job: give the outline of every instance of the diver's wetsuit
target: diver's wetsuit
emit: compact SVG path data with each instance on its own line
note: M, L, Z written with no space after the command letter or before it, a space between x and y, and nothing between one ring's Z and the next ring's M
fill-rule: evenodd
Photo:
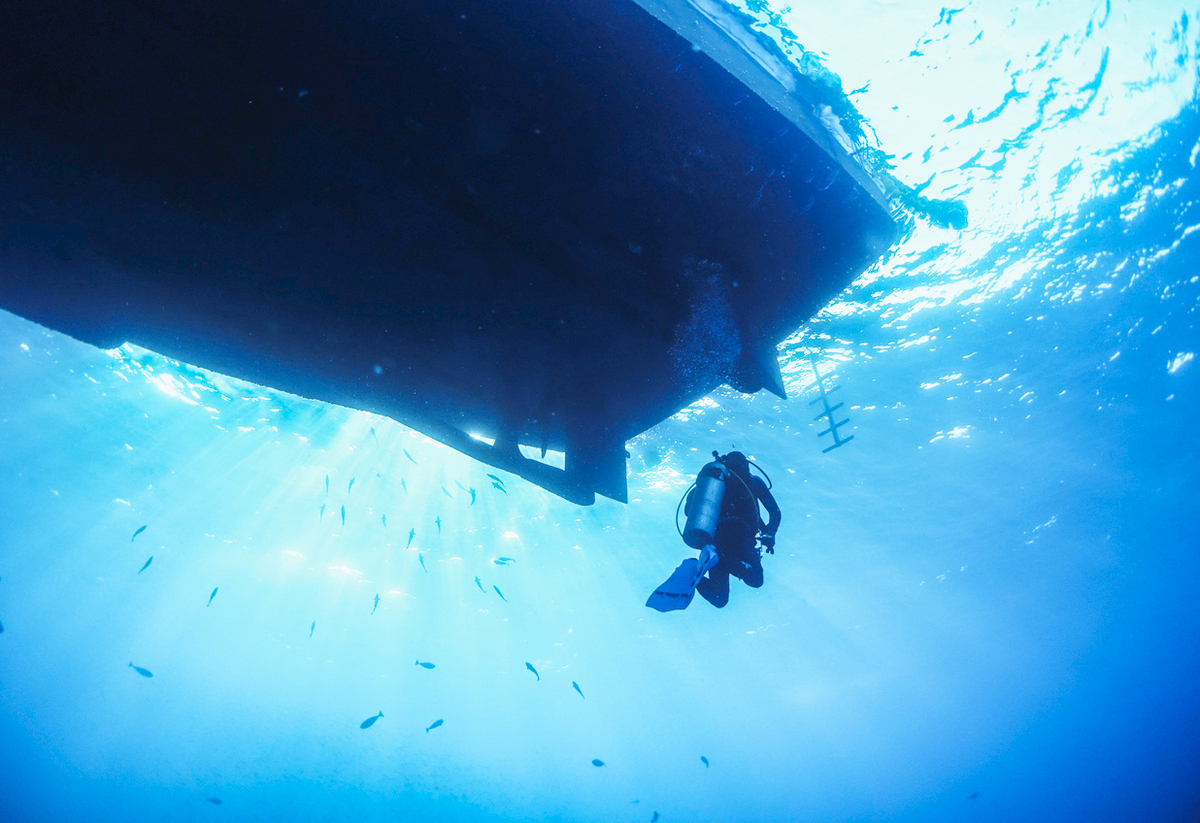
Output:
M715 607L722 608L727 604L730 592L730 575L737 577L749 586L756 588L762 586L764 578L760 552L756 545L756 534L760 530L773 536L780 525L781 515L778 505L762 479L752 475L746 476L739 472L729 479L714 539L715 548L720 560L697 585L696 591ZM770 522L764 525L759 516L758 501L762 502L770 517Z

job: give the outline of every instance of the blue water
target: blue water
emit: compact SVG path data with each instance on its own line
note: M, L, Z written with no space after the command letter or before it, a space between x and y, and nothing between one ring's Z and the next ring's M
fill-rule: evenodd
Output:
M496 490L483 466L390 421L240 383L128 347L105 353L0 312L0 817L4 820L432 820L669 821L1200 821L1200 487L1199 458L1200 152L1196 9L1161 2L946 8L931 3L795 4L762 26L801 62L836 73L904 182L968 204L972 225L961 233L918 224L904 244L781 347L790 400L720 391L630 442L630 503L577 508L511 476ZM641 603L687 553L671 522L677 500L711 449L748 451L771 475L785 517L762 590L734 584L730 605L661 615ZM823 455L810 359L834 377L854 441Z

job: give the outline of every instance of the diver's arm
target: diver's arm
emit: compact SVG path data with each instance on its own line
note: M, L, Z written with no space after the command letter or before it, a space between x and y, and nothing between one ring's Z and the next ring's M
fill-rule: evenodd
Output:
M764 482L760 478L754 477L754 490L756 495L766 509L770 518L768 523L763 526L761 530L766 534L775 535L781 522L781 513L776 501Z
M767 510L770 520L765 525L760 522L760 530L763 535L760 539L769 554L774 554L775 535L781 522L781 513L777 503L764 482L759 477L753 477L753 489L757 498Z

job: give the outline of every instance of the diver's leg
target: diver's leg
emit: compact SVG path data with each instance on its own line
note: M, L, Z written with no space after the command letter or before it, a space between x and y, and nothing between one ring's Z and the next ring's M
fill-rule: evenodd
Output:
M749 557L744 562L740 559L734 561L734 566L729 570L729 574L741 580L747 585L754 588L758 588L762 586L764 578L761 563L751 563Z
M763 569L753 532L740 519L722 522L718 528L719 545L724 547L726 553L722 555L727 562L728 573L754 588L762 587L763 581Z
M747 585L754 588L762 587L764 575L760 554L756 546L752 542L741 546L742 551L732 564L731 574L740 579Z
M710 570L707 577L701 579L697 585L696 590L704 599L717 608L723 608L728 602L730 590L729 571L724 562L720 562L717 566Z
M749 556L746 557L744 563L738 563L742 568L742 574L738 575L741 580L747 585L754 588L762 587L764 580L764 571L756 549L752 549Z
M714 541L715 547L720 559L717 565L709 571L707 579L701 579L696 590L716 608L723 608L728 602L730 590L729 576L736 573L742 566L739 559L744 553L742 545L748 538L753 545L753 535L746 524L737 519L723 519L718 524Z

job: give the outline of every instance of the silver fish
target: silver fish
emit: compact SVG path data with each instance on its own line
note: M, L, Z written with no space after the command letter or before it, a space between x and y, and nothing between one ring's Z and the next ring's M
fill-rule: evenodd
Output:
M369 718L363 721L360 725L360 729L366 729L371 727L376 721L384 716L381 710L377 715Z

